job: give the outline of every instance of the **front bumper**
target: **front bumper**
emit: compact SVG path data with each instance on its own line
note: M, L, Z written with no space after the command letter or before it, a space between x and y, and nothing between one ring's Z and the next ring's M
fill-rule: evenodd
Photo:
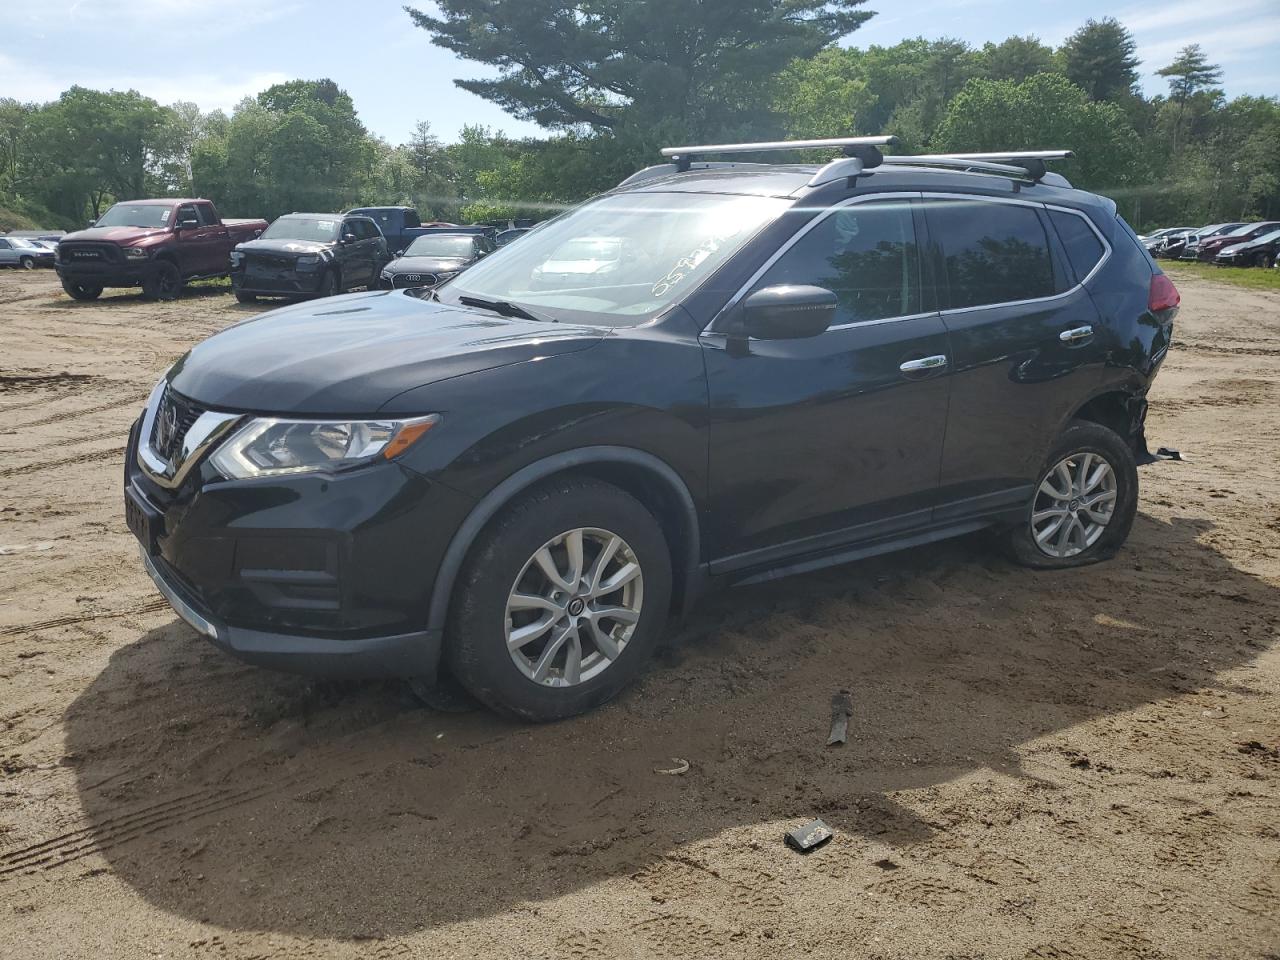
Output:
M472 506L470 500L393 462L333 475L302 475L242 481L220 480L204 462L193 468L178 488L168 489L156 483L138 462L139 424L135 424L126 453L125 494L131 509L151 516L147 538L139 534L146 570L178 614L215 645L247 662L297 673L332 676L430 676L440 656L440 633L425 629L436 572L452 536Z
M335 678L417 677L435 678L440 657L441 637L439 631L422 631L391 636L344 640L293 634L274 633L235 627L215 620L200 611L179 585L143 549L141 554L144 567L160 592L182 619L217 647L247 663L292 673Z
M86 262L60 261L53 264L59 277L63 281L108 287L123 287L140 286L155 276L158 261L149 259L132 262L113 263L109 262Z
M317 269L304 271L289 267L268 268L255 266L251 268L242 265L229 273L233 288L237 292L258 296L300 298L317 297L326 269L326 264Z

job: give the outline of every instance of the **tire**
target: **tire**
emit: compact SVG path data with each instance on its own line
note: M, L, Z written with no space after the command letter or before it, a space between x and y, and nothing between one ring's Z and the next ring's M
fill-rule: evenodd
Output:
M338 275L336 270L331 269L326 271L321 280L320 286L317 293L317 297L324 298L333 296L341 293L341 286Z
M1252 262L1254 266L1262 268L1269 268L1273 266L1270 255L1264 251L1257 254Z
M74 299L78 301L92 301L98 299L104 290L102 286L63 280L62 285L65 292Z
M182 277L177 265L167 260L158 261L156 269L152 276L143 283L142 292L144 297L151 300L170 301L177 299L181 292L183 285Z
M36 264L33 258L29 257L21 257L19 263L20 267L25 270L33 270L36 268Z
M570 717L604 704L633 680L656 644L668 618L672 578L669 548L659 523L639 501L614 486L592 479L565 477L543 483L499 515L479 537L461 571L452 600L445 645L446 664L453 675L473 697L498 712L526 721L545 722ZM571 579L573 530L580 536L580 595L560 594L535 557L544 551L563 580ZM558 596L557 609L508 609L515 593ZM619 541L600 572L607 591L593 593L584 586L595 574L595 564L611 540ZM636 610L639 617L632 622L591 617L595 609ZM508 650L508 632L524 628L531 638L513 653ZM608 583L626 575L634 563L640 573L609 591ZM570 662L577 651L577 683ZM554 640L561 640L551 657L545 657ZM549 663L537 679L539 662ZM577 623L578 633L565 629Z
M1054 445L1041 468L1034 493L1026 509L1024 520L1005 532L1005 549L1017 563L1036 569L1061 569L1082 566L1111 558L1127 540L1136 512L1139 485L1133 451L1116 432L1093 422L1074 421ZM1095 487L1086 482L1082 496L1078 480L1082 466L1090 479L1101 477ZM1113 492L1110 514L1106 513L1106 493ZM1111 469L1109 476L1098 472L1101 462ZM1070 484L1059 471L1065 463ZM1059 518L1068 525L1065 533L1061 524L1053 526ZM1097 504L1094 512L1087 509L1091 500ZM1049 491L1059 490L1063 495L1056 498ZM1037 541L1037 532L1046 545L1042 547Z
M257 296L253 294L235 290L234 294L237 301L242 304L253 304L257 303Z

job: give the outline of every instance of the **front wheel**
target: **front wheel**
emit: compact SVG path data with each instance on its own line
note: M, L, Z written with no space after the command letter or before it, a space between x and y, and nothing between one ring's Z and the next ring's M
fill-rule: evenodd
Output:
M104 289L102 286L70 281L63 281L62 286L65 292L74 299L78 301L93 301L100 297Z
M239 290L235 290L234 294L237 301L242 304L253 304L257 302L257 296L251 293L247 293Z
M591 479L560 478L543 484L499 516L479 538L463 570L452 602L445 654L454 677L477 699L500 712L529 721L552 721L585 712L611 699L636 676L654 647L668 618L672 576L669 548L659 523L641 503L617 487Z
M338 276L335 270L327 270L322 278L318 292L318 297L323 298L334 296L340 292L340 285Z
M36 266L35 260L30 257L21 257L19 263L20 267L25 270L34 270Z
M1273 266L1271 255L1264 251L1257 254L1254 259L1254 266L1262 268L1269 268Z
M168 261L159 261L154 274L143 283L142 291L145 298L154 300L171 301L176 299L180 293L183 285L182 276L176 264Z
M1048 456L1022 522L1007 531L1007 547L1014 560L1032 568L1055 569L1080 566L1112 558L1127 538L1136 513L1138 485L1135 457L1130 447L1115 432L1096 423L1076 421L1063 434Z

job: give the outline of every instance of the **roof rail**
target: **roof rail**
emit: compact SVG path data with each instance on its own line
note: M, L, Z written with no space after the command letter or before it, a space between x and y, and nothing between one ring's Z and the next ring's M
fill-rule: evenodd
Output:
M898 138L891 136L876 136L804 140L679 146L661 148L661 154L674 162L678 171L683 172L690 168L692 156L716 153L721 154L770 152L809 149L840 148L846 157L860 159L864 167L874 167L884 159L879 147L896 144Z
M956 160L983 163L1003 164L1020 168L1034 180L1038 181L1044 178L1047 172L1046 161L1068 159L1075 157L1072 150L1050 150L935 154L918 156L912 159L928 161Z

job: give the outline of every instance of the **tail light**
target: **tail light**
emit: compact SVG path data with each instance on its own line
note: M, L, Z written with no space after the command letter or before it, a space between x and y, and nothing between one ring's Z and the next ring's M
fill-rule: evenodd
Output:
M1152 275L1149 291L1148 309L1153 313L1171 309L1178 307L1180 303L1180 296L1173 282L1165 275L1161 273Z

